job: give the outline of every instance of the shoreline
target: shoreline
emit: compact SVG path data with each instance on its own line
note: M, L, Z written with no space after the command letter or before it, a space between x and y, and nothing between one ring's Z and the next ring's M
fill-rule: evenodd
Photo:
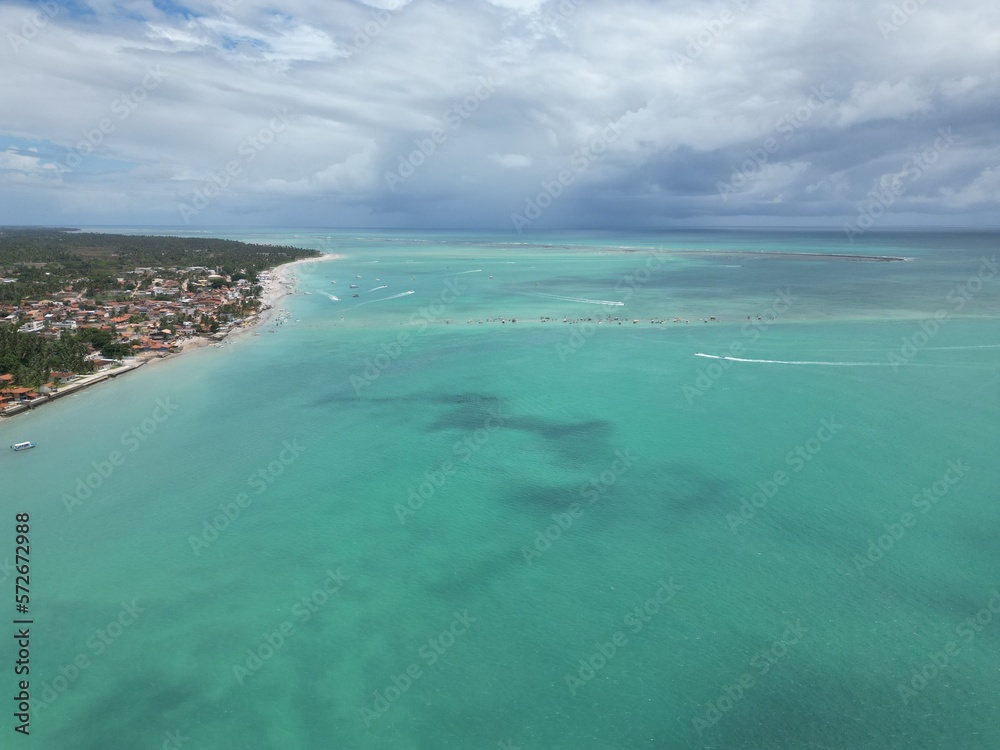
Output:
M86 375L57 389L54 393L43 395L29 403L13 405L0 413L0 423L17 416L31 412L39 407L94 386L158 361L176 358L187 352L218 344L228 338L236 338L266 323L274 316L276 303L297 290L298 278L294 272L294 267L302 264L323 262L345 259L344 255L328 253L316 258L305 258L280 265L266 271L268 277L263 283L260 298L260 311L235 323L229 330L207 336L195 336L182 340L177 351L161 354L142 354L124 359L122 366Z
M79 380L66 384L50 394L44 394L30 402L13 405L0 412L0 421L33 411L39 407L86 389L90 387L133 371L147 364L152 358L133 357L124 359L122 365L83 376Z
M301 259L280 265L268 271L269 277L262 285L260 300L261 306L259 311L222 335L215 341L203 339L204 343L192 345L192 348L198 348L230 338L244 337L247 333L268 323L276 314L276 304L284 297L295 294L298 288L298 279L294 269L301 265L342 260L348 257L340 254L328 253L319 257Z

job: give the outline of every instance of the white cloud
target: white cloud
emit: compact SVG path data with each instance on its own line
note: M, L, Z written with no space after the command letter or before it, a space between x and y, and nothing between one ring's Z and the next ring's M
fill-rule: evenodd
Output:
M987 203L995 205L1000 203L1000 166L986 168L969 184L957 190L948 190L944 191L951 205L962 207Z
M39 157L24 155L13 149L8 149L0 153L0 170L11 170L26 173L36 173L46 170L54 170L54 164L43 165Z
M839 125L843 127L848 127L872 121L886 119L904 119L912 115L929 111L932 107L928 92L920 91L909 81L901 81L895 84L884 81L876 83L862 81L855 84L851 93L850 100L841 107Z
M780 203L789 213L814 212L824 199L834 210L848 211L870 186L927 144L939 127L953 126L962 137L963 169L929 171L920 189L990 211L991 175L982 165L996 164L1000 141L993 105L1000 93L995 53L1000 31L1000 8L971 0L926 7L885 41L876 26L892 5L853 0L830 3L756 0L743 10L731 1L658 3L645 0L420 0L283 0L189 0L190 15L159 11L150 0L90 0L96 16L79 20L66 8L17 51L1 43L0 136L19 146L0 157L6 174L42 176L107 118L114 127L74 173L33 194L34 222L89 206L137 213L101 217L119 223L176 220L176 199L239 154L240 145L267 126L275 109L288 108L288 125L244 168L227 202L237 218L269 210L269 194L291 194L316 207L315 224L329 215L354 216L356 225L390 213L395 224L427 222L441 227L452 216L478 216L501 226L527 193L567 165L573 153L611 122L621 120L625 130L567 191L557 214L583 222L630 221L619 206L644 206L635 218L682 215L698 200L698 214L719 210L752 213L756 202ZM771 137L781 145L752 187L722 206L715 186ZM398 193L388 190L383 175L438 127L448 134ZM123 118L111 108L158 65L168 76ZM453 127L447 116L491 76L496 89ZM22 6L0 3L0 28L20 29L25 17ZM0 189L0 223L23 218L3 215L3 206L23 205ZM814 87L831 93L819 106L809 105ZM134 201L97 200L110 192L137 196Z
M490 157L493 161L503 167L510 169L522 169L531 166L532 160L528 156L521 154L503 154L494 153Z
M523 13L531 13L536 12L545 4L546 0L488 0L489 3L495 6L506 9L513 10Z

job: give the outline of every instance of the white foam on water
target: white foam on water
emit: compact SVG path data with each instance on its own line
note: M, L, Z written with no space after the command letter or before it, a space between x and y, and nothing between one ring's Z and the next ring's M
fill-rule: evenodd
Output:
M387 285L381 285L383 286L376 287L371 290L365 293L369 293L380 290L388 288Z
M345 312L367 304L378 302L391 300L415 294L415 291L411 290L384 298L380 298L375 300L369 300L354 305L346 309Z
M834 366L849 367L872 366L892 366L892 363L867 362L839 362L817 361L792 361L742 358L707 354L701 353L696 353L695 356L700 357L721 360L733 361L747 363L756 363L789 365L812 366Z
M609 306L624 306L624 302L604 300L597 300L585 298L571 297L541 293L527 293L532 296L536 296L577 303L594 304Z
M927 347L928 350L943 351L975 350L978 349L993 349L1000 348L1000 344L990 344L986 345L971 345L965 346L943 347Z
M410 290L399 294L376 300L372 300L372 302L376 302L390 300L399 298L415 294L415 290Z

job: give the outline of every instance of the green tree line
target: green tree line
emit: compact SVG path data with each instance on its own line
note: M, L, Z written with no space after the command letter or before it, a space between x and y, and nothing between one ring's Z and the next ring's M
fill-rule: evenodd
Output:
M14 304L25 299L41 299L70 285L85 282L91 296L104 296L120 288L116 278L139 267L182 267L201 266L216 269L224 275L256 281L261 271L298 259L319 256L317 251L284 246L254 244L222 239L119 235L79 232L63 229L34 229L0 228L0 276L18 279L13 283L0 283L0 303Z
M84 360L90 351L91 336L90 331L95 329L86 329L76 334L65 332L57 339L49 339L38 335L19 332L14 326L0 324L0 374L14 374L15 385L37 387L49 381L51 371L71 371L79 374L94 371L93 363ZM111 341L107 342L114 347L120 346ZM96 332L111 335L108 331Z

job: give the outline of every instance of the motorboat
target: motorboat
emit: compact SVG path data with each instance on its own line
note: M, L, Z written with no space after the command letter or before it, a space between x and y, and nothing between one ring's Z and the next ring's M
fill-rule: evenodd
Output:
M29 441L22 441L14 444L10 446L12 450L17 451L21 451L31 449L36 447L36 443Z

